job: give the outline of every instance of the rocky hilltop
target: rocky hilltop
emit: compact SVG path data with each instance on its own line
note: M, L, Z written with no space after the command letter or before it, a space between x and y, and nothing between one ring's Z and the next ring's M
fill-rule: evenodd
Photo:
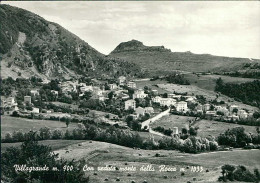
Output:
M119 75L136 75L140 74L140 69L134 64L129 63L120 59L116 59L112 57L103 55L80 38L68 31L56 23L50 22L35 14L25 10L7 5L0 5L0 22L1 26L0 33L0 53L2 58L1 65L1 75L4 79L9 76L14 78L21 77L29 77L33 75L41 77L57 77L70 78L79 75L111 76L113 77Z
M138 65L145 70L147 74L153 75L158 74L163 74L177 70L185 71L190 72L206 72L211 71L215 72L236 71L242 70L249 65L253 67L260 65L260 59L242 58L236 58L220 56L216 56L208 54L195 54L189 51L185 52L174 52L161 46L145 46L142 42L135 40L126 42L120 43L110 54L110 56L125 60Z
M141 52L150 52L154 51L165 52L169 52L172 50L164 48L164 46L145 46L142 42L135 40L130 40L132 41L124 42L120 43L111 53L111 54L125 52L132 52L136 51Z

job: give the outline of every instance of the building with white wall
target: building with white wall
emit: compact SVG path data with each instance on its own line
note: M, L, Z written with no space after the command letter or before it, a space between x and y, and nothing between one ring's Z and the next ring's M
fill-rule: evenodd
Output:
M120 76L118 79L118 84L121 86L126 84L126 77L124 76Z
M31 103L31 96L24 96L24 103L32 104Z
M187 111L188 107L187 106L187 102L181 101L182 102L177 102L175 107L177 108L175 109L179 112L182 112Z
M147 97L148 95L149 94L145 94L144 91L145 90L139 89L135 91L133 95L133 99L137 98L141 99Z
M127 86L130 88L136 88L136 83L131 81L129 82L127 82Z
M134 111L136 108L136 101L134 100L129 100L125 101L125 110L133 109Z

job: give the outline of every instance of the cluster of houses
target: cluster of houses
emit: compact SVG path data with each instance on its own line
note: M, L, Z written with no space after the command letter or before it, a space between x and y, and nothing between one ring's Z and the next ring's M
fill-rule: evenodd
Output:
M125 110L129 110L131 109L135 111L135 114L130 115L135 119L140 118L138 117L143 116L146 114L144 113L150 114L154 113L154 108L152 107L143 107L145 108L138 106L140 107L136 107L136 101L134 99L130 99L130 100L125 101Z
M75 82L71 81L67 81L60 84L60 85L62 92L63 93L76 92L79 90L79 96L83 96L85 92L90 92L92 93L92 97L93 99L97 99L101 101L104 101L108 99L108 94L112 91L114 91L116 97L124 100L130 98L128 94L128 91L123 89L122 86L126 86L130 88L136 88L136 83L132 81L127 81L125 76L120 76L117 81L117 83L114 83L108 84L109 90L105 90L105 86L102 84L94 86L95 85L88 85L85 83L78 83L76 80Z
M167 98L162 97L158 95L152 98L151 100L153 103L157 103L161 106L175 107L174 108L175 111L183 113L188 112L192 112L191 111L196 114L205 114L206 118L209 119L218 120L233 121L244 120L252 117L253 116L253 112L247 112L246 110L242 109L235 105L231 105L229 106L225 105L221 105L205 104L203 105L198 102L195 96L188 96L172 94L168 94ZM146 97L147 96L142 89L139 89L135 91L133 95L133 99L127 100L125 102L125 110L132 109L134 110L137 117L144 114L146 109L144 108L139 108L141 107L136 108L136 103L135 98L141 99ZM188 104L190 104L191 103L196 104L196 108L194 110L188 108Z
M136 83L132 81L128 81L125 76L120 76L117 80L117 82L108 84L107 85L109 89L105 88L104 84L87 85L86 83L80 83L77 81L69 81L61 82L59 85L63 94L68 94L71 92L77 92L80 96L84 96L85 92L91 92L91 97L100 101L106 101L109 97L109 93L113 90L113 98L118 99L124 102L124 109L126 110L133 109L134 111L133 118L136 119L140 117L145 115L147 113L152 115L155 111L153 107L136 107L136 99L144 99L149 95L142 89L137 89ZM157 90L149 90L153 97L150 100L150 104L156 103L160 106L166 106L174 108L177 112L184 113L190 111L197 113L205 114L207 118L214 119L235 120L233 121L249 118L253 116L253 112L248 112L242 109L235 105L228 106L224 105L220 105L206 104L203 105L198 102L195 96L180 95L174 94L167 94L167 96L160 96ZM18 105L14 97L10 97L2 102L2 106L9 111L18 111ZM33 89L30 91L30 95L24 97L24 104L32 104L32 97L39 95L39 90ZM32 107L32 111L27 111L33 113L40 113L39 108ZM134 91L131 98L128 91L124 87L132 88ZM195 111L188 108L190 103L196 104ZM51 90L52 93L58 97L59 91ZM49 109L46 113L53 113Z
M11 114L15 111L19 111L21 112L16 101L15 102L15 97L9 97L2 101L2 105L3 109L8 113L6 114ZM30 95L28 95L24 96L23 104L28 105L34 106L32 104L32 97L35 97L40 95L39 90L35 89L31 89L33 90L30 90ZM26 110L25 108L23 112L35 113L36 114L40 113L40 112L39 108L35 107L32 107L32 110ZM58 91L52 90L51 91L54 95L58 96ZM47 113L51 113L52 112L51 110L47 110Z
M176 109L176 111L181 112L186 112L188 109L188 105L187 107L188 101L194 101L194 103L196 98L195 98L191 96L187 96L187 99L184 101L179 101L178 103L178 99L180 99L180 95L170 94L169 93L167 98L163 98L159 96L157 96L151 99L155 103L159 103L161 107L162 106L169 106L167 107L174 106Z
M108 84L110 90L105 90L104 85L99 86L87 85L84 83L79 83L70 81L62 83L60 86L63 92L72 91L77 91L79 88L79 96L83 96L86 91L92 92L92 98L104 101L108 99L108 93L112 91L114 92L114 97L118 99L122 99L125 103L124 110L132 109L136 112L133 115L134 118L139 118L137 117L142 116L146 113L150 114L154 113L154 109L151 107L141 108L143 107L136 107L136 103L135 99L144 99L149 95L142 89L137 89L136 83L132 81L128 81L125 76L121 76L117 79L117 83ZM196 103L196 109L192 112L198 113L205 114L207 118L213 119L217 119L221 117L227 120L233 120L246 119L254 113L249 113L244 110L238 108L238 106L232 105L228 107L224 106L217 106L210 104L205 104L203 105L197 102L196 96L191 96L172 94L168 94L167 98L159 96L158 91L156 90L151 90L154 96L150 102L157 103L161 106L166 106L170 107L173 106L177 112L183 112L192 111L188 107L188 103ZM122 86L126 86L130 88L135 89L131 100L128 91L123 89ZM233 112L234 109L239 109L235 112Z
M146 108L138 107L136 109L136 103L135 99L143 99L147 97L149 95L145 93L143 89L138 89L134 91L133 98L125 101L125 110L133 109L135 112L132 116L135 118L139 118L137 117L142 116L146 113L150 114L154 113L154 108L152 107L144 107ZM169 94L167 98L159 97L161 96L156 96L153 98L152 98L150 102L157 103L161 106L166 106L170 107L171 106L175 106L176 110L180 112L185 112L188 110L187 103L186 101L181 101L177 100L180 99L181 95ZM154 90L152 90L153 94L158 95L158 92ZM188 97L186 98L190 100L191 97Z
M197 112L200 113L205 113L207 118L210 119L220 119L228 121L234 120L232 121L244 120L253 117L253 112L249 112L245 111L247 110L241 109L236 105L232 105L228 106L224 105L223 106L217 105L212 105L208 104L202 105L199 104L196 108Z

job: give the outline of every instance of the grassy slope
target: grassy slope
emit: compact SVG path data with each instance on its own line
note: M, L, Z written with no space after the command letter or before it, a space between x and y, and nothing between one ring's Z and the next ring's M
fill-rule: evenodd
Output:
M226 152L219 152L199 154L195 155L180 153L176 151L171 151L161 150L157 151L145 150L136 150L111 144L100 142L94 142L90 143L87 141L80 146L76 144L68 147L69 153L66 153L64 149L57 150L61 157L68 159L75 158L86 158L88 166L93 166L93 167L110 165L118 167L134 166L138 169L134 172L124 172L119 171L103 172L97 172L97 176L93 175L93 172L86 172L87 175L90 175L91 182L96 183L103 182L105 178L108 178L109 182L115 182L116 177L120 177L120 182L129 182L134 179L137 183L146 180L150 183L156 183L161 182L165 183L180 182L186 182L191 180L196 176L197 181L206 182L215 182L220 173L219 167L227 163L234 164L242 164L250 168L259 167L259 161L260 155L258 150L244 151L246 150L237 150ZM196 165L203 166L204 171L200 173L194 173L190 172L190 169L186 169L185 176L182 176L178 169ZM176 172L159 172L159 165L166 165L172 167L176 167L178 171ZM143 172L138 170L141 166L146 166L152 164L156 171L152 172ZM160 153L161 157L155 157L155 153ZM169 177L166 179L162 178L165 174ZM204 172L209 169L209 173ZM132 176L127 176L128 173ZM247 159L249 155L251 158Z
M66 124L63 122L47 120L35 120L23 118L18 118L7 116L1 116L1 137L3 137L6 133L10 132L11 133L16 130L23 130L23 132L26 132L32 129L38 130L43 127L48 127L52 129L50 130L58 129L62 130L64 133L67 129L71 130L77 126L77 124L75 123L71 123L68 128L66 128Z
M179 183L190 181L195 177L200 182L216 182L217 178L220 174L220 167L227 163L237 165L244 165L252 170L255 167L260 168L260 155L259 150L238 150L223 152L217 152L197 154L190 154L180 153L176 151L172 151L160 150L156 151L148 150L137 150L112 144L101 142L94 142L87 141L83 142L75 141L75 144L69 145L70 141L66 142L62 141L62 143L67 143L68 147L63 147L55 151L57 153L62 157L69 160L74 159L78 160L85 157L88 166L98 167L109 165L115 166L119 168L129 166L127 167L133 166L137 167L137 171L133 172L128 171L124 172L120 171L109 171L97 172L97 175L93 175L94 172L87 171L86 174L90 176L91 183L97 183L104 182L104 178L108 178L109 182L116 182L116 177L120 177L120 182L128 183L132 180L139 182L146 180L150 183L156 183L160 182L164 183L181 182ZM190 169L186 169L185 176L181 176L179 169L189 166L194 166L196 165L203 166L203 172L195 173L190 172ZM166 165L170 167L176 167L178 171L176 172L159 172L159 165ZM139 167L151 165L157 170L153 172L145 172L139 171ZM161 157L155 157L155 153L159 153ZM167 179L162 178L164 175L168 175ZM205 172L206 169L210 169L208 173ZM129 172L132 176L126 176ZM80 142L81 146L78 145ZM50 144L55 144L55 142Z
M180 153L176 151L159 150L155 151L151 150L138 150L121 146L103 142L91 141L55 140L49 140L45 141L41 141L39 144L50 145L60 157L70 160L74 159L78 160L84 158L87 162L87 166L93 166L96 170L97 166L102 167L108 165L114 166L119 168L135 166L137 170L133 172L129 171L99 171L95 176L93 171L86 171L86 175L90 175L91 183L97 183L104 182L104 178L108 178L109 182L116 182L116 178L119 176L120 182L128 183L132 180L139 182L146 180L150 183L154 183L163 182L161 183L183 182L192 181L194 177L197 181L207 183L211 182L211 183L215 182L220 174L220 167L225 164L244 165L251 170L254 168L260 168L260 155L259 150L243 150L235 149L234 151L216 152L197 154L192 154ZM204 171L197 173L191 172L190 169L186 169L185 176L181 176L180 168L185 168L188 166L202 166ZM159 172L159 165L165 165L168 167L177 167L177 172ZM156 170L152 172L147 172L139 171L140 167L150 165L152 165ZM2 144L2 151L11 146L19 146L20 143L9 144L9 143ZM160 157L155 157L156 152L160 154ZM164 175L168 176L165 180ZM127 176L130 172L131 176ZM205 171L208 168L209 172Z
M200 121L193 125L196 127L197 125L199 128L199 135L205 137L211 135L216 137L217 136L221 133L223 133L225 130L237 127L241 127L245 128L246 133L247 132L256 133L256 127L252 126L241 125L229 123L219 122L215 121L204 120Z
M182 52L161 52L155 51L147 52L132 51L128 52L121 52L113 53L110 55L116 57L138 64L149 72L154 74L158 74L162 71L170 72L174 70L180 70L194 72L216 71L223 70L229 71L236 70L240 69L243 64L253 62L249 59L245 58L236 58L216 56L211 55L207 54L195 54L186 52L180 53ZM255 60L255 62L260 62L259 60Z
M256 128L253 126L240 125L236 124L228 123L213 121L206 120L202 120L197 122L192 126L199 127L198 135L204 137L211 135L216 137L217 136L221 133L228 129L234 128L237 127L244 127L246 131L247 132L256 133ZM169 128L178 127L179 131L183 128L186 127L187 129L188 125L188 119L193 119L193 117L182 116L174 115L170 115L162 118L158 121L155 122L151 124L152 128L154 127L161 126L165 128Z
M43 141L39 141L39 144L44 145L50 146L52 149L53 150L57 150L62 148L66 148L67 146L72 145L78 143L84 142L86 140L45 140ZM23 142L18 142L16 143L1 143L1 152L5 152L7 148L12 147L19 147L22 143Z
M197 75L193 74L185 74L185 78L189 80L191 84L199 87L200 88L212 91L214 91L216 83L216 80L220 77L222 78L225 83L235 83L239 84L241 83L254 81L256 79L248 78L244 78L234 77L219 75L201 75L198 77Z

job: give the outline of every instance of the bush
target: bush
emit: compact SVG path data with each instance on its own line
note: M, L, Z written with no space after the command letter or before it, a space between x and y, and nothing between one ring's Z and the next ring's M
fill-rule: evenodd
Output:
M5 138L1 140L4 142L8 143L13 142L13 139L11 133L6 133Z
M12 115L11 116L15 117L19 117L20 116L18 112L17 111L13 111Z
M24 133L21 131L14 131L12 137L14 142L21 142L25 140Z
M238 166L236 170L234 172L234 179L238 181L251 182L255 182L256 180L256 178L254 174L253 174L243 166Z
M39 135L42 141L43 140L47 140L51 138L51 133L50 128L46 127L42 128L40 128L39 133L40 131L40 135Z
M209 142L210 150L213 151L214 151L218 149L218 143L215 141L211 141Z
M57 129L56 128L53 132L52 137L52 139L62 139L63 137L62 131Z

